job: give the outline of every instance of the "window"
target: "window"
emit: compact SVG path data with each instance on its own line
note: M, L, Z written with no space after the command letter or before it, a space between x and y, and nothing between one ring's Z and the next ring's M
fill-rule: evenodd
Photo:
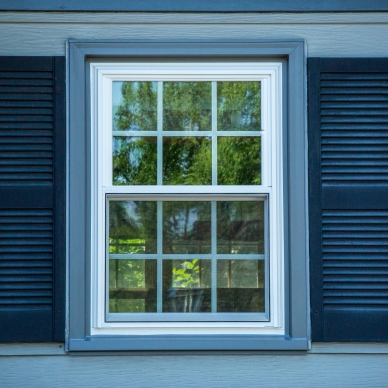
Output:
M287 99L292 88L286 84L294 64L288 56L263 57L254 47L250 55L230 55L227 48L223 55L198 59L195 45L188 45L189 55L176 55L175 48L159 56L150 45L147 60L131 45L119 44L125 57L105 55L101 58L76 53L83 43L70 44L70 65L75 64L78 54L80 73L85 85L84 100L77 104L75 76L70 76L70 117L70 196L69 234L70 266L70 338L70 350L114 349L119 350L168 348L219 348L266 348L281 347L306 347L304 336L292 339L293 345L285 345L285 340L290 341L290 322L306 319L307 301L299 309L301 316L292 318L298 308L287 302L293 288L303 291L295 300L306 295L305 252L292 263L289 256L291 231L288 220L297 216L289 213L302 210L302 224L305 201L300 199L302 206L290 206L290 165L290 122L296 121L290 114L293 105ZM84 210L75 201L79 187L71 186L77 182L76 162L86 175L86 184L80 186L86 201ZM290 284L290 267L300 265L299 284ZM83 306L74 296L80 286L85 297ZM304 145L303 124L301 137L300 128L293 136ZM227 341L225 345L214 345L215 337ZM304 160L300 170L291 174L300 177L304 172ZM84 130L79 125L82 114L85 118ZM82 322L73 315L81 309ZM98 44L102 51L109 50L108 45ZM84 255L75 250L77 240ZM86 324L83 340L82 329L76 325ZM302 186L294 191L303 193L304 183L302 178ZM82 268L83 280L75 268ZM238 50L247 50L242 45L236 44ZM300 329L306 331L306 321ZM80 285L73 283L79 277Z
M109 321L109 332L127 322L157 322L152 331L165 330L169 321L217 322L229 321L228 327L238 331L233 322L257 322L255 330L270 326L282 333L283 245L282 185L281 94L281 63L162 63L91 64L92 85L96 85L97 97L92 103L92 116L96 117L94 147L96 151L96 163L92 173L97 177L95 217L93 223L99 225L96 243L96 260L91 264L97 269L96 280L92 278L92 294L96 295L95 307L97 319L93 331L101 333ZM203 324L200 329L215 328L218 324ZM184 330L200 331L187 323Z

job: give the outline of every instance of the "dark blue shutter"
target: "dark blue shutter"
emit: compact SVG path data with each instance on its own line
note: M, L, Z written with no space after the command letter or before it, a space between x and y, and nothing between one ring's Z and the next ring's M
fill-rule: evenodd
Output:
M309 164L310 250L312 341L388 341L388 59L377 58L361 59L309 58L308 64Z
M65 303L65 130L65 61L63 57L0 57L0 342L27 342L64 341Z

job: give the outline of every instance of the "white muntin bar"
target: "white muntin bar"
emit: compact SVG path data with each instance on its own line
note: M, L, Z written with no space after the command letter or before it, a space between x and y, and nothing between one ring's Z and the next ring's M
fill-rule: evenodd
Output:
M248 136L246 137L261 136L264 131L248 131L250 130L242 131L219 131L215 130L213 131L197 130L177 131L173 131L165 130L162 134L164 137L169 136L204 136L208 137L213 136ZM135 137L148 136L157 136L161 131L138 131L128 130L126 131L113 131L113 136L122 137L131 136Z
M217 249L217 205L215 201L212 201L211 206L211 250L212 254L211 273L211 312L213 313L217 312L217 259L216 255Z
M157 263L157 312L160 313L162 312L163 300L163 260L162 262L163 244L162 232L163 224L163 209L162 202L158 200L157 205Z
M162 186L163 180L163 140L162 136L163 126L163 82L159 81L157 91L157 184Z
M217 132L217 83L213 81L212 84L212 133L211 131L212 139L212 185L217 185L217 177L218 171L217 173L218 168L217 163L217 136L216 138Z

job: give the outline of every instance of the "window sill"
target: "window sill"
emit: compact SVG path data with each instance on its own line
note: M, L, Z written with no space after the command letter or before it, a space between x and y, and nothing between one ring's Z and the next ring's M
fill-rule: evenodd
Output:
M312 343L311 349L307 351L307 355L332 354L347 354L351 355L364 354L388 354L388 343ZM63 343L6 343L0 345L0 357L25 356L62 356L67 354ZM307 343L304 339L291 340L288 336L280 338L269 338L268 344L272 341L272 351L280 351L284 350L283 345L288 343L289 349L281 353L287 355L295 354L292 350L306 354ZM100 336L96 338L87 337L85 340L72 340L70 343L70 351L76 353L92 351L102 344L106 347L108 338ZM222 351L223 355L225 351L235 354L236 351L244 351L244 354L251 354L251 352L262 351L263 346L241 346L237 349L231 350L224 342L224 347L218 349L210 348L207 350L198 348L190 350L181 348L169 349L173 351L177 350L181 353L187 350L187 354L192 354L194 350L196 355L201 350L205 350L205 354L209 354L209 350ZM134 350L138 356L139 350L147 351L148 355L150 350L162 350L143 346L141 349L138 342L135 350L135 346L127 352L123 352L124 349L117 349L122 354L127 354ZM159 344L164 348L167 340L172 340L163 335L164 339L158 338ZM281 349L275 348L275 344L282 341ZM237 341L242 342L237 338L232 338L232 342L227 343L232 344ZM220 346L226 335L221 338L217 339ZM245 338L241 341L245 343L252 340L249 338ZM110 355L113 353L98 353L100 355ZM189 341L188 337L178 341ZM123 341L122 337L116 342ZM166 355L166 351L160 354ZM110 336L109 341L112 341ZM254 341L259 341L255 338ZM93 352L94 356L97 353ZM211 341L204 339L208 342Z
M99 336L87 337L84 339L73 339L69 341L69 351L157 351L161 350L168 351L176 350L183 351L211 350L215 351L266 350L308 350L308 340L305 338L300 338L292 339L288 336L235 335L164 335L140 336Z

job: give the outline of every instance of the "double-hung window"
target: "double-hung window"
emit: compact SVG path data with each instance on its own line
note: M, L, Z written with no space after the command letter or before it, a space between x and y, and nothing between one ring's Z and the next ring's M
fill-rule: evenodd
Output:
M289 301L292 297L290 283L290 268L306 257L296 259L293 265L289 259L290 219L297 215L289 213L289 127L290 93L293 89L287 86L291 65L290 55L269 57L224 55L200 59L194 53L181 57L167 45L165 55L129 55L123 58L78 56L82 43L70 44L70 70L79 58L85 85L83 110L77 105L76 76L70 77L70 117L70 213L69 217L70 283L70 350L193 349L306 348L305 338L297 345L274 344L290 338L291 317L297 309L292 310ZM76 300L77 267L85 273L84 292L84 331L77 327L75 313L83 304ZM84 187L86 210L76 209L77 173L74 158L79 160L88 182ZM82 267L71 254L77 242L86 249ZM75 129L75 122L86 126L84 138ZM71 148L86 149L82 157ZM132 45L123 49L134 53ZM292 53L298 44L290 44Z
M153 322L152 329L163 332L170 327L169 322L186 322L185 330L195 332L216 328L219 322L230 322L223 328L237 330L234 322L248 322L252 331L269 326L282 331L283 257L282 159L281 62L211 63L148 63L92 64L92 84L96 86L95 114L96 142L95 196L96 254L93 265L97 270L93 285L96 331L103 331L107 324L110 330L136 322Z

